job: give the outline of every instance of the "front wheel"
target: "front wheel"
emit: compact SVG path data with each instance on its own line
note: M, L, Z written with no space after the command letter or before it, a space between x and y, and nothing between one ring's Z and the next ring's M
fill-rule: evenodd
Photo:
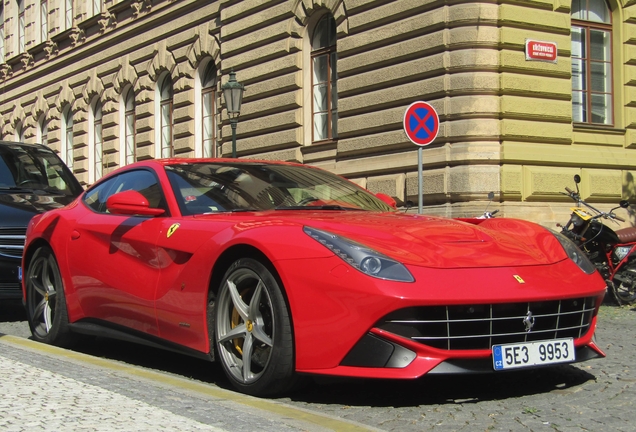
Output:
M70 346L73 341L72 335L68 327L68 318L63 285L59 268L53 252L49 247L43 246L36 250L26 272L26 304L28 321L34 340L41 342L66 347Z
M270 271L260 262L249 258L242 258L233 263L225 274L215 305L214 318L217 352L224 371L234 387L242 392L256 396L269 396L289 390L295 381L293 337L288 309L279 283Z
M614 280L615 281L608 281L608 285L618 305L633 305L636 301L636 281L630 281L630 282Z

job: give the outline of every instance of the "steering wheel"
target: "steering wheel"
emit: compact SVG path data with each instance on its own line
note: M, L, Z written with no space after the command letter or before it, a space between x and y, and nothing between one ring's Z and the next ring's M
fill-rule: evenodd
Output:
M17 186L22 186L29 183L39 183L35 180L31 179L27 179L18 183Z

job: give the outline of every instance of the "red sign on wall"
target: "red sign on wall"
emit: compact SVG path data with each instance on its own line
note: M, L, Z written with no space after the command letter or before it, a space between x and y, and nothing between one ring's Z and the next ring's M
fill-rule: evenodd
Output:
M536 40L526 39L525 46L526 60L531 61L545 61L555 63L557 62L557 44L554 42L538 41Z

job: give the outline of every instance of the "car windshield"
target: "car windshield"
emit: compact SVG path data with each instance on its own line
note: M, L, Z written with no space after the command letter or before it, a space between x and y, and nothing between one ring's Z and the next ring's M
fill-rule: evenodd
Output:
M76 182L68 169L52 150L41 146L30 146L17 144L0 145L0 190L29 190L43 190L48 192L62 195L75 196L81 192L81 186Z
M170 165L165 168L182 213L186 215L233 211L290 210L308 209L317 210L349 210L392 211L392 208L369 192L342 178L322 170L300 166L260 163L215 163L203 162Z

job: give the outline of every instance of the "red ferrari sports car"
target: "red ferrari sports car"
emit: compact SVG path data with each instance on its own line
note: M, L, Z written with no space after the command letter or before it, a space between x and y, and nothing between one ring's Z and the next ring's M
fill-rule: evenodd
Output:
M102 335L153 345L220 362L231 383L241 392L261 396L287 392L300 374L399 379L414 379L426 374L487 372L500 373L516 369L577 362L604 355L592 340L606 285L582 252L565 237L535 224L516 219L447 219L397 211L386 196L375 195L340 177L320 169L292 163L211 159L171 159L140 162L116 170L89 188L69 206L34 217L28 229L23 262L23 295L34 340L64 346L83 334Z

